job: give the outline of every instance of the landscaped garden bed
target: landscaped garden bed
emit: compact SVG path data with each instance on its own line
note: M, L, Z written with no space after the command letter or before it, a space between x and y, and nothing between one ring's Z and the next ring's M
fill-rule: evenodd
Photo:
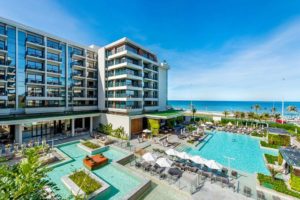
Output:
M270 144L264 141L260 141L260 145L263 147L277 149L281 146L278 145L272 144Z
M282 180L277 179L270 176L265 175L260 173L258 173L257 177L259 182L261 186L271 189L272 189L278 192L288 195L298 198L300 198L300 193L298 193L289 189L288 188L284 181Z
M275 164L275 162L278 162L278 156L274 156L269 154L264 154L264 155L266 159L269 164Z
M62 177L62 181L66 186L67 188L71 190L73 195L82 197L91 198L97 196L109 187L109 185L102 180L100 178L84 169L77 171L69 175Z
M90 154L92 155L96 155L95 154L103 152L107 147L106 146L102 146L99 144L97 144L91 141L87 140L82 140L77 146L86 151Z

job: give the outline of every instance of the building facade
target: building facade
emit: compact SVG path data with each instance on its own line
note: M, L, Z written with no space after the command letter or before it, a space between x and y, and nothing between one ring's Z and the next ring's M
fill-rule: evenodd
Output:
M126 133L131 134L131 118L142 117L144 113L165 110L167 105L167 84L168 64L159 62L155 54L132 41L126 38L121 39L103 47L91 46L85 46L24 25L4 18L0 18L0 129L0 139L4 142L13 140L21 143L24 139L39 138L52 138L57 134L74 135L78 132L91 131L100 123L108 123L113 122L114 127L125 126ZM126 117L126 123L118 124L118 119Z

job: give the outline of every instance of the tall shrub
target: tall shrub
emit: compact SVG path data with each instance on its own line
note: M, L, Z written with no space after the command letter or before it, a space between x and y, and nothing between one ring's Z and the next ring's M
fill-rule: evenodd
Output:
M155 119L148 119L148 126L150 127L150 131L151 130L153 135L158 135L159 133L160 125L159 120Z

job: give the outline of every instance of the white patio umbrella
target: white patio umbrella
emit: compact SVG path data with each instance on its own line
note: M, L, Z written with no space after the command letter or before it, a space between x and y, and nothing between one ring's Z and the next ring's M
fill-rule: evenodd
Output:
M201 157L196 155L197 156L193 156L189 159L195 163L200 164L204 164L208 161L207 160Z
M151 130L147 129L145 129L144 128L143 133L151 133Z
M180 153L173 149L169 149L165 151L166 154L172 156L177 156L178 153Z
M173 163L172 161L166 158L162 157L158 159L157 158L156 164L157 164L161 167L171 167Z
M180 152L176 155L180 158L185 159L189 159L192 157L190 155L185 152Z
M149 151L148 153L145 153L142 157L145 161L150 162L155 162L157 158L157 156L153 154L152 155Z
M227 126L232 126L233 125L230 121L229 123L228 121Z
M206 161L205 165L209 168L218 170L222 169L223 166L215 161L213 160L209 160L207 161Z
M211 122L206 122L207 125L213 125L213 123Z

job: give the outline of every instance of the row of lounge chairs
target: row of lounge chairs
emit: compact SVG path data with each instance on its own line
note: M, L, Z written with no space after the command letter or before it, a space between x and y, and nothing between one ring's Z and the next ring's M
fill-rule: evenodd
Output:
M224 127L219 127L216 129L223 131L229 132L242 134L246 134L248 135L252 133L253 132L257 132L259 134L263 134L265 130L262 128L256 128L241 126L243 127L233 126L226 126Z
M135 167L138 168L140 168L146 172L148 172L152 175L158 176L160 180L167 179L170 181L176 182L181 176L183 172L180 169L176 168L170 168L167 172L165 167L160 167L160 166L156 164L152 164L148 162L142 162L136 161L135 163Z

